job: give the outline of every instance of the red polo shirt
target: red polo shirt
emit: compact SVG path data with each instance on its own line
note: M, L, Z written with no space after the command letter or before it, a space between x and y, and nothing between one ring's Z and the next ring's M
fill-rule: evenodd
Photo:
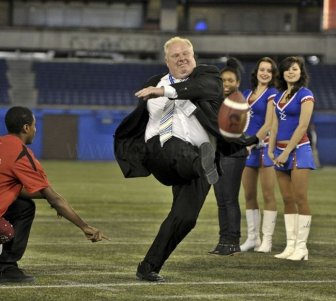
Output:
M15 200L24 186L29 193L33 193L41 190L41 189L49 187L49 183L46 175L41 165L32 152L19 138L13 135L8 135L4 136L0 136L0 217L4 215L8 208Z

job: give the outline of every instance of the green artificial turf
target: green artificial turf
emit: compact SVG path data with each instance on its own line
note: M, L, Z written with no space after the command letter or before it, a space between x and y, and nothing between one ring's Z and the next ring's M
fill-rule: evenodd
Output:
M66 198L82 217L90 224L103 230L112 240L93 244L86 240L80 230L64 219L58 219L45 200L36 200L37 211L26 253L19 263L26 273L35 277L37 282L29 284L0 284L0 300L56 300L60 301L91 300L267 300L335 300L336 292L336 265L335 261L336 235L336 168L327 167L311 172L309 194L309 200L313 215L311 232L308 242L309 260L298 262L276 259L272 256L285 247L285 232L283 218L283 208L278 189L276 189L279 214L274 237L272 254L249 252L236 256L222 257L207 254L218 242L218 227L216 203L212 189L207 199L195 228L178 247L165 264L161 272L168 282L160 284L153 284L136 280L135 273L138 262L141 261L157 232L171 205L171 188L162 186L153 178L124 179L116 163L110 162L95 163L91 162L42 161L54 188ZM242 243L246 237L245 206L241 191L242 227Z

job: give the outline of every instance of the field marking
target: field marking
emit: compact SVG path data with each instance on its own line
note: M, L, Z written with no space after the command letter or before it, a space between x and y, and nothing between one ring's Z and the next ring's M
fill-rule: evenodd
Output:
M92 263L91 265L87 263L70 263L64 262L66 263L62 264L68 267L70 266L81 267L85 267L89 266L96 267L102 267L119 268L125 266L123 265L113 265ZM58 267L62 265L59 263L28 263L30 264L26 263L28 264L22 265L23 269L27 269L29 267L40 267L38 266L45 267L50 267L54 266ZM27 256L24 258L28 258ZM31 256L30 258L32 258Z
M87 217L85 220L88 222L96 223L102 222L107 223L126 222L124 223L135 222L146 222L151 223L155 222L160 223L164 220L169 212L169 211L166 212L159 215L155 218L151 217L136 218L130 217L131 218L123 217L114 217L116 216L103 218L95 217ZM37 215L34 219L34 223L40 222L43 223L52 223L66 221L66 219L61 219L57 218L56 214L51 215L47 217L38 216L38 212ZM216 226L219 222L214 218L202 218L202 217L197 220L197 226L198 224L202 224L204 223ZM329 218L332 220L333 216Z
M260 294L248 293L244 294L238 293L236 294L231 293L227 294L200 294L194 295L196 294L190 295L162 295L158 296L144 295L140 296L147 299L157 299L161 300L178 299L192 298L193 299L203 299L201 300L208 299L212 300L214 299L226 297L276 297L280 297L280 294L272 294L274 293L268 294Z
M148 222L157 221L162 221L162 218L166 217L167 213L169 212L162 214L162 216L154 217L102 217L87 217L86 220L91 222L95 221L96 222L113 222L118 221L125 222L129 222L136 221L134 222L150 221ZM56 215L50 215L50 217L48 216L36 216L33 221L50 222L59 220ZM198 220L216 222L216 221L210 218L203 218Z
M70 241L66 242L62 241L58 242L57 241L53 242L36 242L32 241L35 239L31 239L33 240L29 241L29 245L35 246L46 245L70 245L74 246L74 244L79 245L93 245L87 241L80 240L78 241ZM108 241L104 240L101 242L99 242L99 245L147 245L152 243L153 239L149 239L148 241L140 241L136 242L124 241ZM186 240L181 243L181 244L186 245L195 244L204 245L208 245L212 243L205 241L191 241L186 239ZM336 245L336 240L335 242L331 241L309 241L309 244L328 245ZM254 252L250 252L248 253L252 253Z
M114 283L100 283L96 284L76 283L53 285L2 285L0 282L0 289L18 289L55 288L94 288L117 287L129 287L159 285L165 286L169 286L202 285L225 285L240 284L244 285L267 284L317 284L336 283L336 280L300 280L296 281L282 280L274 281L221 281L199 282L166 282L160 283L140 282Z

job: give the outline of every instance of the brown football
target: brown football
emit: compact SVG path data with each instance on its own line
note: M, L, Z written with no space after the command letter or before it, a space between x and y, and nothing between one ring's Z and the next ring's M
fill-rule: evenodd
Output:
M1 217L0 218L0 244L3 244L11 240L14 236L14 229L12 225L5 219Z
M249 106L247 102L241 92L236 91L226 97L221 105L218 116L218 122L219 130L222 136L233 139L238 138L242 135L243 132L247 129L249 121Z

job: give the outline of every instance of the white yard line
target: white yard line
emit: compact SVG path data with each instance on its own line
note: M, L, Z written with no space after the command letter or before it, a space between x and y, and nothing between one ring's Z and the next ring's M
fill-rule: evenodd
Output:
M194 285L198 286L203 285L230 285L235 284L247 285L251 285L278 284L319 284L336 283L336 280L306 280L298 281L280 280L278 281L227 281L193 282L168 282L160 283L140 282L106 283L102 283L92 284L84 283L49 285L28 285L24 284L20 285L2 285L0 282L0 289L18 289L55 288L93 288L116 287L125 287L148 286L152 285L173 286L177 286Z
M162 221L165 216L160 217L156 218L115 218L115 217L108 219L110 218L86 218L86 221L91 222L102 222L106 223L125 222L162 222ZM58 221L61 221L55 216L50 216L49 218L47 217L37 217L34 219L34 223L38 222L43 223L54 223ZM204 219L201 221L208 222L213 222L215 225L216 221L213 219Z
M216 299L221 299L224 297L280 297L280 295L278 294L255 294L251 293L241 294L243 293L238 294L234 294L230 293L231 294L210 294L180 295L162 295L158 296L144 295L140 296L143 298L150 299L166 300L173 299L175 300L178 299L184 299L186 298L206 300L207 299L211 300Z
M74 244L79 245L86 245L91 244L86 241L81 240L79 241L71 241L65 242L63 241L59 242L53 241L55 242L39 242L29 241L29 245L35 246L52 245L71 245L73 246ZM139 242L131 241L105 241L105 240L99 243L99 244L108 245L147 245L151 243L153 239L151 239L147 241L137 241ZM211 243L204 241L194 241L186 240L182 242L185 245L197 244L198 245L207 245L211 244ZM328 245L336 245L336 242L328 241L309 241L309 244Z

